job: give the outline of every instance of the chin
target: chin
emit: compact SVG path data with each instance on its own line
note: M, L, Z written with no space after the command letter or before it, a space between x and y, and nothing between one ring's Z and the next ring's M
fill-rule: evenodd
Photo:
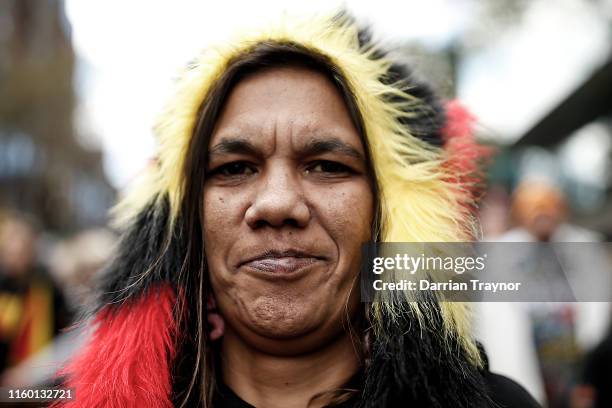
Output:
M315 315L316 309L311 305L302 304L294 299L289 299L281 297L264 297L256 300L249 306L249 319L254 331L259 335L270 338L284 339L302 336L316 329L317 325Z

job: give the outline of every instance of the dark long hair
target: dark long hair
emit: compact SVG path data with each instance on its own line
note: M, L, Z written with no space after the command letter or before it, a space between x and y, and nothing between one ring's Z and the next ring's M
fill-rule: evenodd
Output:
M184 299L186 303L183 308L189 315L186 320L187 330L194 334L190 343L186 343L183 347L190 347L195 358L190 362L182 362L183 370L192 373L184 393L180 393L183 401L193 401L194 390L199 388L198 397L205 407L210 405L215 384L216 360L215 360L216 348L212 345L207 336L208 331L206 299L212 294L205 258L203 236L203 188L206 177L207 157L210 140L220 113L231 91L240 80L258 71L273 67L297 65L323 73L337 88L344 100L353 123L359 134L366 154L367 169L375 205L375 216L372 222L372 239L376 241L379 234L380 214L377 183L370 157L370 151L361 114L357 102L349 84L341 70L327 58L298 44L268 41L260 43L229 62L221 77L214 84L200 106L197 121L189 146L183 170L185 183L185 191L181 209L181 217L188 242L184 266L178 287L185 288ZM359 333L351 332L356 340L357 346L361 348L361 337Z

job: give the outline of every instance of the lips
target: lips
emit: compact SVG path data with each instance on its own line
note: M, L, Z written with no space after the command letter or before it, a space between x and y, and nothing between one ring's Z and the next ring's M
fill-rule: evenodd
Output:
M311 266L323 260L323 257L296 250L267 250L262 253L249 258L245 261L240 263L239 267L247 267L268 274L277 274L281 275L294 273Z

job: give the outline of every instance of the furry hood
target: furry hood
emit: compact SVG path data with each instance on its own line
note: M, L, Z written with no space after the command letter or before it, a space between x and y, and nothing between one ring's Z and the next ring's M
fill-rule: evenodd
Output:
M176 384L173 375L177 357L181 353L178 299L189 295L189 288L180 286L187 232L181 218L181 205L186 188L182 170L202 101L232 59L265 41L298 44L327 58L342 71L351 88L362 116L380 191L382 221L380 238L384 242L447 242L472 240L475 227L473 214L474 184L472 162L478 155L468 141L470 117L458 105L442 105L426 85L414 79L406 66L395 61L347 16L337 15L298 19L285 18L262 29L243 33L225 44L203 51L182 74L175 95L156 126L159 148L155 164L148 167L138 183L121 201L114 211L115 222L123 231L123 237L114 260L107 269L99 286L98 302L92 310L94 331L88 345L63 370L68 386L77 387L77 406L172 407ZM489 402L479 370L480 356L470 333L468 307L462 303L422 302L380 298L372 304L369 312L374 335L365 376L362 405L366 407L386 407L396 401L406 401L406 406L453 407L487 406Z

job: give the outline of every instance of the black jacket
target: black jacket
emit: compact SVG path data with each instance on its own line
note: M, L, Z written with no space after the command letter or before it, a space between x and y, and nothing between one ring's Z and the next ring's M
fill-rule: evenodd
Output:
M503 376L486 371L483 375L492 400L499 408L536 408L540 406L527 391L515 382ZM222 383L214 396L213 403L213 408L253 408L253 405L246 402L239 397L228 387ZM359 406L359 402L356 398L341 404L336 407L341 408L355 408ZM400 401L394 401L389 405L392 407L410 407L412 404Z

